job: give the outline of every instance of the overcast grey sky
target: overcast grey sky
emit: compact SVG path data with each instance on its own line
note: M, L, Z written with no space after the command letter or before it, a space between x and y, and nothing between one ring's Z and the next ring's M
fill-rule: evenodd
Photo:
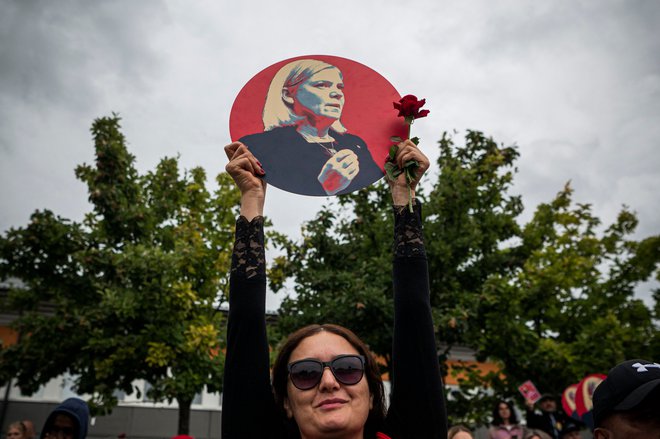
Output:
M660 233L660 31L660 2L655 0L539 1L338 0L324 3L285 0L241 1L72 1L0 0L0 231L26 224L32 211L45 208L78 221L89 208L85 186L74 178L74 166L94 159L89 127L94 118L117 112L123 117L124 132L141 171L152 169L161 157L179 155L185 168L203 165L211 178L225 167L222 147L229 142L228 115L236 94L254 74L275 62L298 55L325 54L354 59L380 72L403 94L412 93L426 98L432 114L413 126L432 162L437 158L436 142L444 130L456 130L479 129L504 144L518 144L521 154L514 192L523 195L528 219L537 203L548 201L571 179L576 201L593 203L595 213L608 225L624 204L637 212L640 222L637 237ZM277 228L295 237L326 199L290 195L270 187L267 211Z

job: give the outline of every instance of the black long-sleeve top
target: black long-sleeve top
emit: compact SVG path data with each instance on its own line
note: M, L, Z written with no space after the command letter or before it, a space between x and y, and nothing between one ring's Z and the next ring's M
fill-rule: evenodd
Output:
M429 295L428 269L421 228L421 207L418 202L412 214L406 208L395 207L395 225L393 274L395 315L392 360L393 366L391 399L386 419L381 431L393 439L445 439L447 435L446 409L436 350ZM266 336L265 309L266 281L263 230L263 217L258 217L249 222L242 216L237 222L235 243L230 280L230 306L228 326L228 342L224 381L222 424L222 438L227 439L286 439L283 420L275 404L271 388L269 370L269 349Z

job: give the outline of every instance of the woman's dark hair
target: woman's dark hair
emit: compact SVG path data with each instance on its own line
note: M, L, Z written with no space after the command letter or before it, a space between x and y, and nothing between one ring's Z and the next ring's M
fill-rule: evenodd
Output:
M273 390L276 404L281 412L283 419L287 419L287 427L292 437L300 438L299 429L293 418L288 419L284 406L284 401L287 397L288 371L288 365L291 354L304 339L325 331L340 336L350 343L365 359L365 377L367 381L369 390L373 398L373 404L365 424L364 438L374 438L376 434L382 427L385 417L385 409L384 390L378 366L373 356L366 345L350 330L341 326L332 324L314 324L302 328L289 335L281 347L273 366Z
M506 404L509 409L510 413L509 422L511 424L518 424L519 422L515 411L513 406L511 402L504 400L498 400L493 409L492 416L493 418L492 425L498 426L503 424L503 420L499 413L499 408L501 404Z

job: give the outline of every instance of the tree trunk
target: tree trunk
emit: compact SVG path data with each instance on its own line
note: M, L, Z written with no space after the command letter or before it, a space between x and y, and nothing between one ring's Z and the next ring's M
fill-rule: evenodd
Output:
M192 399L185 397L178 397L177 399L179 407L178 432L177 434L182 434L189 435L190 414L191 406Z

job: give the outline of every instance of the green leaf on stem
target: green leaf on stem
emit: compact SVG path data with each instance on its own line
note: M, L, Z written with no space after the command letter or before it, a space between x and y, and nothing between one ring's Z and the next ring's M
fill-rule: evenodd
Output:
M389 161L393 161L398 150L398 146L397 145L393 145L390 147L389 154Z

